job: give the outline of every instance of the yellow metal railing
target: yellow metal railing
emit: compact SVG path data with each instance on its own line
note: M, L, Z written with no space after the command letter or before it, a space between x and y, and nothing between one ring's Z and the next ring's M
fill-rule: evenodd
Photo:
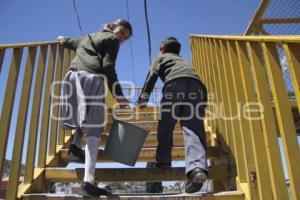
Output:
M282 138L291 192L291 196L295 199L300 199L299 148L292 110L293 108L299 116L300 96L300 53L300 36L207 36L191 35L193 65L209 89L208 123L216 133L220 140L223 151L228 154L230 164L236 171L236 187L245 192L247 199L287 199L288 194L286 186L278 141L278 133ZM2 178L4 160L8 148L12 149L12 164L10 169L7 199L15 199L17 195L25 192L30 187L36 187L35 191L43 190L46 185L43 178L44 169L49 165L57 167L59 161L55 155L62 149L71 136L70 132L62 130L55 119L49 116L59 116L58 107L50 107L60 100L52 98L50 87L53 82L61 80L70 64L70 60L75 56L75 52L63 48L56 42L44 42L13 45L0 45L0 72L7 75L7 85L3 94L3 102L0 123L1 136L0 145L0 174ZM282 74L278 52L279 47L283 49L296 97L295 103L289 99ZM22 187L18 187L26 127L28 121L28 140L26 152L25 174ZM15 132L9 136L12 121L18 80L22 80L19 105L17 105ZM125 94L129 96L132 92L139 94L140 88L124 88ZM109 93L106 102L108 108L112 108L114 101ZM57 86L52 88L52 94L59 96L61 88ZM8 137L13 138L14 144L8 144ZM158 99L153 99L154 105L158 105ZM133 103L136 97L132 96L129 100ZM7 64L9 62L10 66L2 67L3 63ZM155 93L160 92L161 88L157 88ZM10 51L11 57L7 56ZM24 70L20 74L20 69Z
M11 45L0 45L0 69L1 75L6 76L7 85L2 92L3 96L3 100L0 124L1 135L0 144L0 182L2 179L4 164L8 149L12 149L12 160L10 168L8 189L6 194L7 199L15 199L17 195L25 192L32 187L36 187L35 191L43 191L46 184L43 179L43 171L48 165L59 166L59 161L56 156L60 149L64 148L72 133L69 131L64 131L58 123L57 118L59 114L58 106L59 98L54 98L60 95L61 85L59 84L52 85L53 82L62 80L76 52L65 49L56 42L52 42L30 43ZM125 93L129 98L130 102L134 103L142 88L123 88ZM26 155L24 180L20 187L18 187L23 153L24 149ZM109 92L106 98L106 103L108 108L114 108L116 102ZM16 105L17 83L21 80L23 81L21 85L21 93L19 96L20 105ZM17 109L16 121L13 121L13 109ZM153 99L154 105L158 105L157 99ZM161 88L155 88L156 93L160 92ZM9 136L14 143L8 143ZM28 140L27 144L24 144L26 136ZM15 126L15 133L10 132ZM30 123L26 130L26 122ZM26 58L26 62L22 62L24 58ZM32 102L30 104L30 98L32 98Z
M236 180L237 188L245 192L247 199L288 199L288 192L285 180L278 141L278 132L282 139L292 199L300 199L300 156L296 130L293 117L291 105L283 77L277 47L282 46L284 50L284 55L288 62L288 68L292 76L292 81L295 92L297 104L296 108L300 106L300 80L300 36L217 36L191 35L192 55L193 66L208 87L209 94L208 123L215 128L217 134L221 141L222 150L231 154L230 165L236 165L237 175Z
M44 168L47 164L46 158L54 155L58 147L63 145L65 140L65 132L58 126L57 121L50 117L51 99L54 104L57 100L52 98L50 92L50 86L53 81L60 81L67 68L74 53L64 49L55 42L43 42L41 43L31 43L12 45L0 45L0 65L1 73L4 73L2 66L6 51L12 51L12 57L6 60L11 63L7 68L8 72L7 79L7 85L3 98L3 102L0 123L1 128L0 153L0 176L2 177L5 156L8 148L13 149L12 154L12 160L10 168L8 189L6 194L7 199L14 199L17 197L22 156L23 151L27 116L30 117L29 124L29 131L26 156L24 183L26 185L31 185L34 178L35 164L37 158L37 168ZM21 88L20 101L17 111L17 122L13 125L11 125L12 117L12 111L14 106L18 80L23 80ZM53 116L58 116L58 108L54 107L51 111ZM60 92L60 88L56 87L52 90L55 95L59 96ZM14 134L8 135L12 126L16 126ZM25 66L22 66L22 61L23 55L27 56ZM8 137L12 137L14 144L8 144ZM42 118L40 131L38 133L39 119ZM32 105L29 107L30 94L32 94ZM24 68L24 73L20 73L20 68ZM31 110L31 115L28 116L29 110ZM36 77L33 76L36 69ZM39 136L39 145L37 139ZM37 154L37 145L39 150ZM32 82L34 86L31 88ZM44 81L44 74L46 78ZM43 84L45 89L43 91ZM50 139L48 142L48 136Z
M245 32L245 35L299 35L299 30L300 24L299 9L300 3L296 0L287 0L283 1L277 0L279 1L273 0L261 0L261 3L254 15L250 21L248 26Z

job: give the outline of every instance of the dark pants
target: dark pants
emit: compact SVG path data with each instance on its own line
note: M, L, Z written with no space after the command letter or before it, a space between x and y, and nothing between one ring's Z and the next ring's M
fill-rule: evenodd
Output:
M186 172L188 172L196 167L207 170L206 150L207 148L205 133L204 123L203 119L205 115L205 104L207 100L207 92L205 86L195 79L189 78L179 78L165 83L163 90L163 97L161 101L161 107L160 116L157 133L158 144L156 154L156 159L158 163L166 164L170 164L172 160L171 152L173 145L173 132L176 122L179 121L183 131L185 147L185 152Z

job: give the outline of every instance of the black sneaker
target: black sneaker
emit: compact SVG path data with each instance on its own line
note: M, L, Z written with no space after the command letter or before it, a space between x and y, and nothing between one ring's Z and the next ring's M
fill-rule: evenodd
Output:
M201 189L203 184L207 178L207 171L199 168L195 168L187 174L187 178L188 178L185 189L186 194L187 193L192 193L197 192Z
M85 154L84 150L83 150L75 145L76 144L72 144L69 146L68 155L72 157L72 156L76 158L77 160L78 158L81 162L85 162Z
M112 194L112 193L107 191L107 190L100 188L96 185L88 182L83 182L81 185L79 194L85 197L100 197L101 195L106 196L111 196Z

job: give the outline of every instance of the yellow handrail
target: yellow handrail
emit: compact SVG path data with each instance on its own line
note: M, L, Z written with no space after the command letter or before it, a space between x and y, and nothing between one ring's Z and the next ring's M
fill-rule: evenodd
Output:
M3 108L1 113L0 126L1 133L0 148L0 176L2 177L7 148L13 148L12 165L10 169L7 199L15 199L20 194L26 192L29 188L34 186L36 191L42 191L46 185L43 179L43 169L50 165L58 164L57 154L61 148L66 148L67 141L70 141L71 132L63 130L59 125L57 119L59 115L58 105L59 99L52 97L50 88L53 82L62 80L67 71L71 61L75 56L75 52L68 49L64 49L57 41L49 41L45 42L16 44L0 44L0 72L2 73L4 69L9 71L7 77L8 83L4 91L3 100ZM26 121L29 122L28 140L26 154L25 173L22 187L18 188L23 151L26 129ZM17 91L17 84L18 80L23 80L20 98L20 104L17 109L17 123L11 124L12 118L14 117L12 113ZM113 108L116 101L109 92L106 101L107 108ZM61 86L54 85L52 93L59 97L61 90ZM128 88L124 87L124 92L129 91L129 93L141 91L141 88ZM16 129L12 136L9 135L10 129L16 125ZM13 138L14 144L8 144L8 137ZM25 55L27 59L24 67L23 65L22 58ZM2 67L3 63L7 65L8 61L11 63L9 67ZM12 50L12 57L8 54L8 50ZM29 104L30 96L32 96L32 104ZM25 69L24 73L20 73L22 67ZM32 182L39 180L39 184ZM154 89L159 92L159 88ZM34 86L31 88L32 82ZM134 101L133 97L130 101Z
M46 41L42 42L32 42L26 43L10 44L0 44L0 49L11 48L19 48L30 47L34 47L44 45L58 44L60 42L56 41Z
M263 36L251 36L233 35L206 35L190 34L190 37L197 37L210 39L229 40L237 41L254 42L269 42L288 43L299 43L300 39L300 35L281 35Z
M298 68L300 61L300 36L231 36L191 35L192 59L195 70L201 77L209 90L208 123L215 131L221 142L222 149L226 154L231 167L231 175L236 178L236 186L246 194L246 198L277 199L286 199L288 194L285 183L278 144L277 133L281 135L284 150L291 192L291 196L295 199L300 199L299 193L300 189L299 158L299 144L297 143L296 132L293 116L291 109L296 110L300 108L300 72ZM3 105L0 122L1 137L0 144L0 175L2 176L3 166L7 148L17 84L18 79L23 80L17 117L17 127L12 137L14 141L12 163L7 195L7 199L13 199L33 185L33 180L40 181L36 186L36 191L42 191L45 186L43 175L45 167L59 161L54 159L56 154L70 141L71 132L62 130L55 120L51 119L49 124L51 105L59 100L51 99L50 86L53 81L62 79L75 55L74 51L63 49L55 40L50 42L28 43L12 45L0 45L0 70L8 69L7 81L9 80L4 92ZM22 191L18 190L18 182L24 144L26 121L29 116L29 138L27 146L25 176ZM294 90L296 102L291 105L282 74L283 63L291 74L291 84ZM12 56L10 60L10 67L2 68L3 63L7 64L6 49L12 49ZM115 101L110 93L106 100L108 108L112 108ZM27 56L22 77L19 72L22 64L22 55ZM123 88L130 95L134 89L140 92L141 88ZM52 114L59 116L58 108L54 108ZM60 94L60 88L54 88L54 94ZM227 118L238 114L242 114L240 118ZM30 94L32 94L32 106L29 105ZM36 158L37 145L39 148L38 158ZM41 118L41 129L37 128ZM34 167L37 160L39 168ZM30 87L33 80L34 87ZM155 90L160 93L161 88ZM282 52L278 54L279 47ZM31 116L27 115L31 110ZM33 76L35 70L37 75Z
M223 151L228 153L230 165L237 169L236 182L238 189L244 191L247 199L288 199L288 193L283 172L283 168L277 135L278 132L282 139L292 199L300 199L300 176L299 145L297 141L297 133L293 113L298 113L295 117L299 116L300 96L299 86L300 72L298 68L300 61L300 36L231 36L197 35L192 34L190 38L192 49L192 58L193 66L207 86L210 96L207 109L210 117L209 122L218 135ZM291 74L293 87L286 88L283 72L287 68ZM297 106L291 107L287 89L295 91Z

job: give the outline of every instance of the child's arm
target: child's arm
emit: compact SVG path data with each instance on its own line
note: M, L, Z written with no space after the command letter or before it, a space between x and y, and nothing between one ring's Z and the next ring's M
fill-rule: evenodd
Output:
M150 95L153 89L158 78L158 73L156 69L159 67L157 67L158 63L158 59L154 59L152 63L151 68L146 80L142 91L138 100L137 104L144 104L148 102L149 98Z
M106 52L103 57L103 72L106 76L107 77L108 87L111 92L115 97L119 96L122 97L123 95L122 89L120 84L119 83L118 77L115 68L115 64L119 48L119 42L115 39L108 39L106 42Z
M120 44L119 43L116 39L108 39L106 42L106 52L103 58L103 72L105 76L106 74L108 86L109 89L120 105L120 108L125 108L129 106L129 103L127 99L123 94L121 86L119 82L115 68L115 64Z
M63 36L59 36L58 38L57 36L57 39L62 46L64 46L64 47L69 49L74 50L76 51L77 47L78 47L79 43L81 40L81 38L68 38Z

